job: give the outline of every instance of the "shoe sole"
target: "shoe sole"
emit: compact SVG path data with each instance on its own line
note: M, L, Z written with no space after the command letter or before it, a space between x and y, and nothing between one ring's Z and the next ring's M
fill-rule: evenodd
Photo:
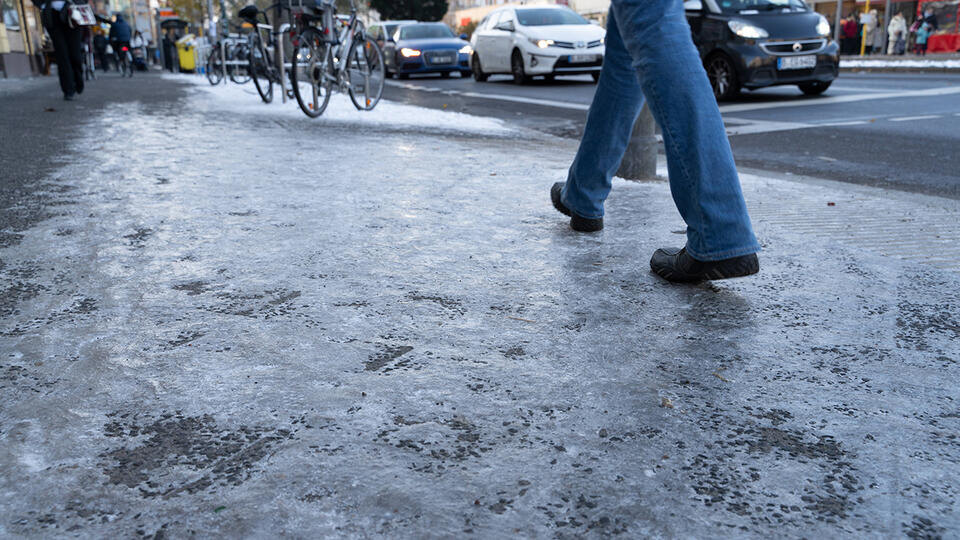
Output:
M702 274L694 275L679 274L673 271L668 268L651 266L651 270L659 276L668 281L676 283L695 283L703 281L708 281L739 278L757 274L759 271L759 260L755 257L748 257L744 259L728 265L713 268Z

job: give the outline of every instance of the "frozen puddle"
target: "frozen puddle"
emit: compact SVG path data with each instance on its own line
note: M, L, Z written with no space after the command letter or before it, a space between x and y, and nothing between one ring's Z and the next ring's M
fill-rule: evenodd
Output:
M274 87L274 102L269 104L263 103L252 84L238 85L232 83L213 86L203 77L198 76L163 74L164 78L193 83L204 99L198 101L197 106L214 108L218 107L232 112L246 114L268 114L276 117L300 119L313 122L341 125L348 124L360 126L425 129L499 136L516 134L517 130L506 125L500 120L461 113L436 110L382 100L373 111L358 111L346 94L337 93L331 96L330 103L322 116L316 119L310 119L301 112L295 99L282 103L278 89Z

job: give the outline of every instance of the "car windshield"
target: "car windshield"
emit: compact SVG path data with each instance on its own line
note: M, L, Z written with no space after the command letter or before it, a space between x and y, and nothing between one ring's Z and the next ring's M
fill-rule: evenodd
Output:
M455 37L452 32L445 24L431 24L429 25L409 25L401 27L399 31L399 40L405 40L426 39L449 38Z
M784 9L805 11L809 9L803 0L721 0L720 5L723 11L730 12L759 11L774 11Z
M573 25L582 25L591 24L587 20L576 13L567 9L545 8L535 9L516 9L518 23L523 26Z

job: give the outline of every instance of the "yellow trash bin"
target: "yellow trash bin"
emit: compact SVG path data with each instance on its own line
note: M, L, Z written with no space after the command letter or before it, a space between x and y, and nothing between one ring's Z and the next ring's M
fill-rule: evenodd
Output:
M194 39L194 35L188 34L178 40L176 44L181 72L193 72L196 68L196 60L194 50L195 46Z

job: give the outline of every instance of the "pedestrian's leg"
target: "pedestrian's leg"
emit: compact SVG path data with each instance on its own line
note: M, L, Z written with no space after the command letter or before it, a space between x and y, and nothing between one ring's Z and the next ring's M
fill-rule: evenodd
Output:
M67 44L71 71L74 81L74 87L78 93L82 93L84 88L84 80L82 58L82 49L81 42L82 30L67 27L65 30L65 36Z
M58 68L58 77L62 91L65 96L72 96L76 91L73 74L70 62L67 39L64 31L65 25L59 20L59 13L55 12L52 15L50 25L47 29L54 47L54 55Z
M724 125L707 76L692 40L682 3L676 0L613 0L611 7L625 45L631 56L645 96L662 130L667 157L671 191L679 212L687 224L687 252L699 261L716 261L754 253L760 249L753 232Z
M593 219L601 218L604 213L603 204L611 189L611 178L616 173L631 137L633 125L643 105L643 96L630 55L624 46L617 24L615 13L609 14L605 56L601 76L589 112L578 152L570 169L562 196L563 203L574 213L584 218Z

